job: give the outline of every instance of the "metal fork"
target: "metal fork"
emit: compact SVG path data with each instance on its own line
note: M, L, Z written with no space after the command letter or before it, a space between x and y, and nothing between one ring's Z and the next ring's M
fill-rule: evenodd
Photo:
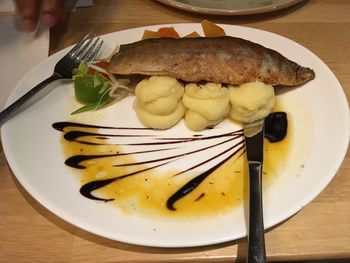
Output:
M58 61L54 68L53 74L49 77L41 82L22 96L9 106L0 113L0 127L8 120L12 117L18 112L22 105L40 91L44 89L47 85L54 81L61 79L71 79L73 74L72 73L73 69L78 67L80 63L93 61L97 55L104 41L99 38L100 37L95 38L90 32L79 42L62 58Z

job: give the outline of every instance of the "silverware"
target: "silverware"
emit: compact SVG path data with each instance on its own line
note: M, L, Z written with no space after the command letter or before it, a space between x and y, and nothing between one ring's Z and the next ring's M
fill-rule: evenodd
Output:
M0 113L0 127L8 120L12 117L18 112L22 105L40 91L44 89L48 84L56 80L63 79L71 79L73 69L78 67L81 62L86 62L93 61L98 53L103 43L98 36L97 38L93 37L91 33L89 33L79 42L62 58L58 61L54 68L53 74L49 77L41 82L5 109Z
M248 248L247 263L266 263L266 256L264 234L263 214L262 197L262 178L263 156L264 132L264 119L262 119L251 123L247 123L243 125L244 132L249 174L249 220L248 243Z

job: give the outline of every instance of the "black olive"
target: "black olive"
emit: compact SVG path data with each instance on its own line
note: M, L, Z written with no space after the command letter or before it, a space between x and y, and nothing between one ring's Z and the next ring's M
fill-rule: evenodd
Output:
M284 139L287 133L288 122L287 118L287 114L284 112L274 112L269 115L269 116L265 118L265 137L271 142L276 142L280 141Z

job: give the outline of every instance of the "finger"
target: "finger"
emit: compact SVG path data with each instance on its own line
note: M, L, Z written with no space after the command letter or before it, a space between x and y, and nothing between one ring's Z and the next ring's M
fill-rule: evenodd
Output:
M37 25L39 19L40 9L40 5L41 1L37 0L17 0L15 1L17 8L18 12L20 16L20 20L21 28L23 31L30 32L34 31Z
M42 24L45 26L50 27L54 26L58 21L66 20L65 19L67 15L64 9L64 0L43 0L42 3L42 10L41 8L42 16Z

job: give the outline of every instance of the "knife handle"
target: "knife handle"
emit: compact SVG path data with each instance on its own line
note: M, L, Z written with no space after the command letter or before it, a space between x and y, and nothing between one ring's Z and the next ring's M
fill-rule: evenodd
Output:
M262 162L248 162L249 172L249 187L250 191L249 204L249 223L248 246L248 252L247 263L266 263L266 256L264 234L263 214L262 199Z

